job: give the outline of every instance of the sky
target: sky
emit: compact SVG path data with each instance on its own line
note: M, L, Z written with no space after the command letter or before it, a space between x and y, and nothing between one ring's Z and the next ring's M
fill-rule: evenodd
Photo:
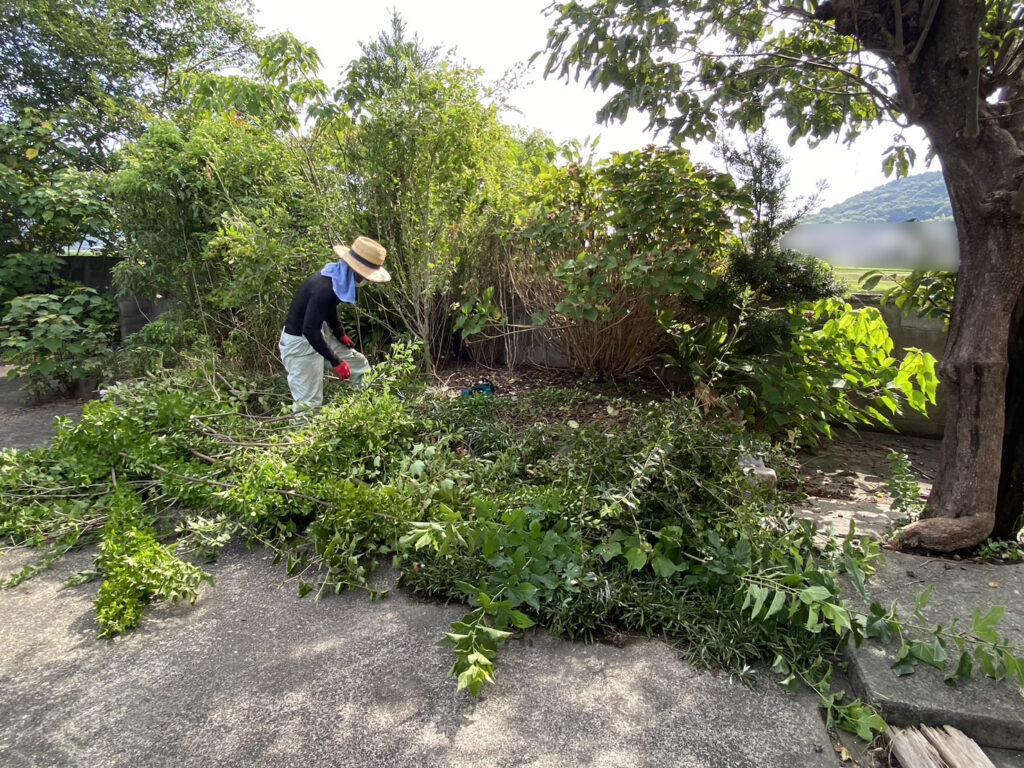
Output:
M359 43L372 40L389 25L392 8L405 20L408 33L418 35L426 45L439 45L446 51L452 49L469 65L483 69L485 81L496 82L514 67L523 67L522 86L513 93L510 101L521 113L505 115L504 121L544 131L557 141L599 137L598 154L635 149L659 140L646 131L643 116L632 115L624 124L598 125L594 115L605 100L582 83L543 78L543 56L527 67L531 55L543 49L550 20L542 13L551 0L361 0L253 0L257 21L268 33L288 30L317 49L323 63L321 76L330 87L337 84L344 66L360 55ZM881 171L881 156L897 131L895 126L878 128L860 137L851 148L838 142L823 143L812 150L802 143L790 148L785 141L787 131L784 125L770 126L770 134L790 159L791 191L796 198L811 195L820 179L829 185L821 198L821 206L829 206L889 181ZM906 135L918 151L918 162L912 173L938 169L937 163L930 168L924 166L925 145L921 133ZM709 146L689 146L695 159L719 166Z

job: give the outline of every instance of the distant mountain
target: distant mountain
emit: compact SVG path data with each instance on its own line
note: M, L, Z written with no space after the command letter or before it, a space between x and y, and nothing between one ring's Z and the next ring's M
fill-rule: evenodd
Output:
M802 219L800 224L843 223L892 223L912 220L923 221L951 219L952 213L948 195L941 172L936 171L902 178L850 198L845 201Z

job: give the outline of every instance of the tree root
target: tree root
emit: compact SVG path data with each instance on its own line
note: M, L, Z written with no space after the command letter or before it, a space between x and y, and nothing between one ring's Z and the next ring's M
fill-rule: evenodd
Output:
M995 514L977 514L957 518L945 517L937 517L922 519L904 528L898 535L896 542L899 548L920 547L939 552L951 552L972 547L980 544L986 540L992 532L995 522Z

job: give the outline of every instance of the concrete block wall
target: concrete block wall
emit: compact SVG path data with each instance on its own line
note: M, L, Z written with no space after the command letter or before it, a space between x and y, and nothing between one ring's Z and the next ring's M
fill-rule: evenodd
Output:
M121 260L117 257L84 255L63 256L64 265L61 271L61 277L69 281L80 283L101 293L111 292L113 287L112 274L113 267Z
M118 300L121 339L124 340L174 306L174 302L167 299L154 300L135 297L129 297Z
M115 288L112 276L113 267L120 261L119 257L88 255L64 256L64 266L61 271L61 275L64 279L83 284L102 293L113 293ZM166 299L157 300L137 297L126 297L118 300L120 328L120 339L125 339L172 307L174 303Z

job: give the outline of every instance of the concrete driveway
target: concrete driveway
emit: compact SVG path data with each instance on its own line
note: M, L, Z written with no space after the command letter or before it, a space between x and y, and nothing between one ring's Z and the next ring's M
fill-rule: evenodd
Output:
M210 568L217 586L205 588L196 606L154 606L138 630L113 640L97 639L91 604L98 584L62 588L67 576L92 564L90 552L76 553L21 587L0 593L0 766L193 766L483 766L755 768L761 767L814 768L839 765L813 698L786 693L767 678L753 690L682 663L671 648L658 641L638 641L621 648L570 643L536 632L502 650L495 684L478 699L457 690L448 670L454 657L435 643L464 610L422 601L399 590L383 601L371 601L362 593L300 600L267 554L235 546ZM28 559L20 550L0 559L0 570L10 572Z

